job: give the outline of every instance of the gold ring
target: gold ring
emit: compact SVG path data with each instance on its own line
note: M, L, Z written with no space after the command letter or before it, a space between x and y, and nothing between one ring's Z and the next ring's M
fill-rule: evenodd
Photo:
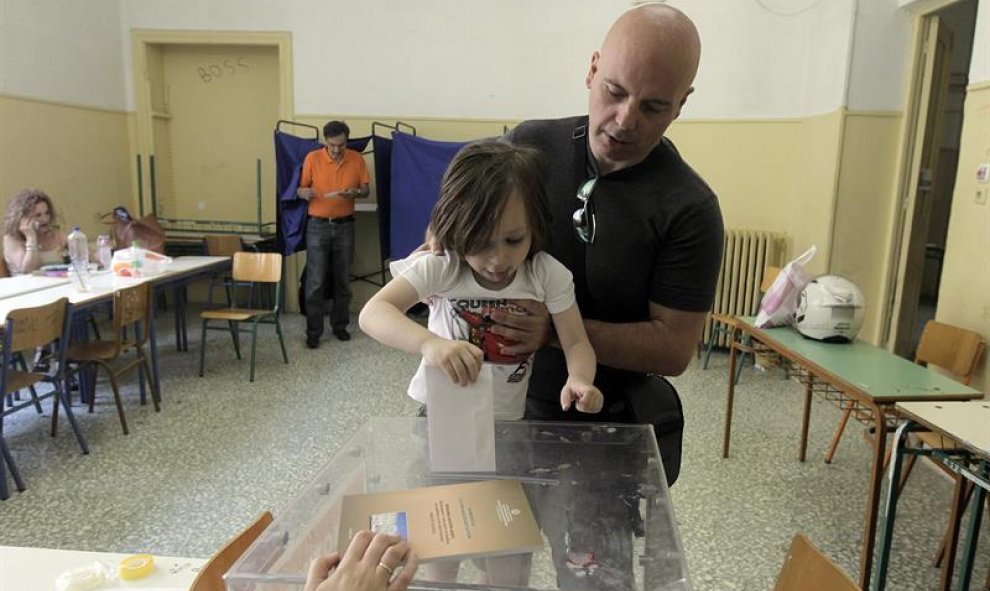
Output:
M383 563L385 562L380 561L377 566L385 570L386 570L390 577L393 575L393 568L392 568Z

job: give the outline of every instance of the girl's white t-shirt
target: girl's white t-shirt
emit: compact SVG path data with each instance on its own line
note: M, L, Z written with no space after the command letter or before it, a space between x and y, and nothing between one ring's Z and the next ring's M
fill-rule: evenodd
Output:
M469 265L452 253L439 256L422 251L390 265L393 277L401 277L411 284L419 296L429 307L428 329L439 336L472 342L484 352L484 362L491 365L494 381L494 410L496 420L516 420L523 417L533 353L512 356L501 353L499 344L506 343L505 338L491 332L491 311L498 309L517 309L509 300L522 299L536 300L545 304L550 314L563 312L576 304L572 274L564 265L545 252L537 253L519 269L510 285L497 291L484 288L478 284ZM409 386L407 394L424 405L427 401L424 363L422 361Z

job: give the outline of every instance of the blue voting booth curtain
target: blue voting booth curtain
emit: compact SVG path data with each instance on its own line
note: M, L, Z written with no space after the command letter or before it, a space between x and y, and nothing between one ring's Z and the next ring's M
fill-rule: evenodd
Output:
M376 191L379 240L381 260L387 259L391 250L390 221L391 217L391 159L393 139L374 135L372 141L374 156L374 171Z
M391 158L390 228L391 233L389 254L393 260L404 258L422 244L432 209L438 198L441 181L446 168L455 155L467 142L444 142L426 139L394 131Z
M309 152L321 148L322 144L314 139L301 138L275 130L274 136L276 167L277 223L276 250L286 256L305 248L304 232L308 205L306 201L299 199L296 195L303 162Z
M304 160L309 152L324 148L321 143L313 139L301 138L275 130L274 135L276 166L277 224L276 250L286 256L305 249L305 230L308 206L307 201L300 199L296 196ZM371 140L370 136L349 139L348 148L363 152Z

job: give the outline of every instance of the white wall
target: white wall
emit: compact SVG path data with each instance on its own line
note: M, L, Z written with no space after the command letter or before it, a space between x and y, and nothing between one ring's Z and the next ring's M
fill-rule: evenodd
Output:
M154 0L121 0L123 29L140 28L224 30L283 30L292 31L295 86L295 112L301 114L342 113L360 115L417 115L450 117L519 118L527 116L550 116L580 112L587 105L583 81L592 51L596 49L609 23L630 4L624 0L543 0L534 3L529 0L432 0L428 3L397 0L369 0L349 3L338 0L301 0L290 2L215 0L180 0L164 3Z
M975 84L983 82L990 82L990 0L980 0L976 20L976 25L969 79L969 84Z
M0 0L0 93L45 99L95 107L123 110L125 106L125 86L118 0Z
M432 0L428 3L387 0L344 2L337 0L301 0L278 4L269 1L121 0L122 26L125 36L131 28L285 30L293 32L296 112L301 114L410 115L450 117L509 118L556 116L584 111L587 99L583 81L591 54L599 45L609 23L632 3L627 0ZM702 35L704 47L697 89L684 113L685 118L792 117L834 110L842 104L852 31L852 0L817 1L810 9L797 15L776 14L754 2L712 2L708 0L671 0L694 19ZM127 94L133 93L128 66Z
M849 78L848 107L852 110L902 111L905 107L906 87L910 66L909 52L911 43L914 15L909 11L898 7L898 0L859 0L857 10L854 49Z
M495 118L555 116L583 111L587 100L583 80L590 54L599 44L608 24L631 3L627 0L431 0L427 3L396 0L297 0L281 3L264 0L85 0L5 0L0 3L0 92L105 108L133 109L133 84L130 63L131 28L292 31L297 114L413 115ZM703 39L703 57L695 92L684 112L684 118L797 117L834 110L844 104L848 61L848 108L862 110L903 110L913 15L925 0L766 0L762 3L670 0L695 19ZM970 84L990 80L990 8L987 0L980 0Z

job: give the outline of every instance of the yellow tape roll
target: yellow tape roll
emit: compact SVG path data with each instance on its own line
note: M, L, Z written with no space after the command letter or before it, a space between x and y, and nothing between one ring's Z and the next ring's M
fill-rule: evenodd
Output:
M150 575L155 570L154 557L149 554L138 554L127 557L120 562L119 569L119 577L123 580L136 580Z

